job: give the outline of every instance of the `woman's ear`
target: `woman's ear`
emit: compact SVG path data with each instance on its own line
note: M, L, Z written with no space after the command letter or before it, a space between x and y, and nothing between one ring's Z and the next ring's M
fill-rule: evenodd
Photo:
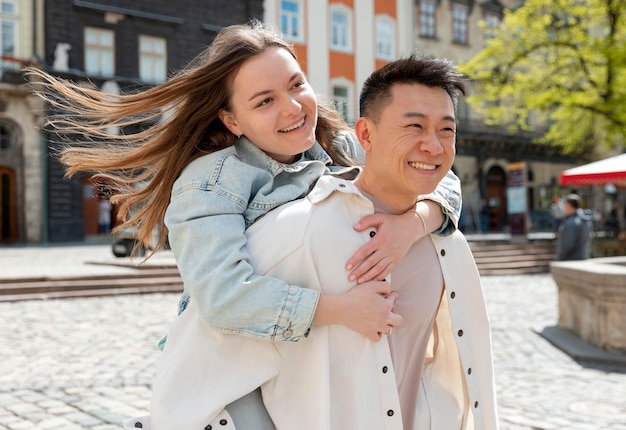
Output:
M238 125L234 114L226 109L222 109L218 111L218 116L223 123L229 131L233 134L237 136L241 136L243 134L240 129Z

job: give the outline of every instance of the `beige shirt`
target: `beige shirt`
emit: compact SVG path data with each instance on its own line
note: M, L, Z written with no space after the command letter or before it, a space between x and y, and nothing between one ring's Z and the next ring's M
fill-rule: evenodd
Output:
M388 337L397 383L402 413L404 430L417 429L416 413L422 376L429 340L431 336L444 287L442 273L436 251L430 236L426 236L411 247L405 257L396 267L389 278L392 290L397 291L399 296L395 306L395 311L403 317L403 324L395 328L393 334ZM399 213L371 195L362 193L373 202L376 213L398 214ZM458 424L453 427L460 430L463 418L458 413L459 419Z

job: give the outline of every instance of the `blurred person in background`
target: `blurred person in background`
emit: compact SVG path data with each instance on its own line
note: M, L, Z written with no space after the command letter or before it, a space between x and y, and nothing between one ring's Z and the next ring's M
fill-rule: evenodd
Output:
M556 260L560 261L575 260L583 260L590 257L592 222L592 215L580 208L580 197L575 194L570 194L565 199L563 203L564 217L558 230L556 256Z

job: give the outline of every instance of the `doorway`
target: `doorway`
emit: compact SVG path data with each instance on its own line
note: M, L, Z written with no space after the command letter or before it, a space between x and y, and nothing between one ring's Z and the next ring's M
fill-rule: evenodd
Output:
M8 168L0 167L0 242L6 242L18 240L17 217L17 202L15 178L15 174L13 170Z
M506 196L506 174L503 168L497 166L493 166L487 171L486 184L486 198L489 209L489 231L501 231L506 224L507 205Z

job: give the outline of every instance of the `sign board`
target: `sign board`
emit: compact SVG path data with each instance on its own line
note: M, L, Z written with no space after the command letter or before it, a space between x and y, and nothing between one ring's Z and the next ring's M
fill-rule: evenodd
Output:
M528 210L526 184L526 162L518 162L507 164L507 209L509 220L510 229L512 235L525 235L527 231L527 214Z

